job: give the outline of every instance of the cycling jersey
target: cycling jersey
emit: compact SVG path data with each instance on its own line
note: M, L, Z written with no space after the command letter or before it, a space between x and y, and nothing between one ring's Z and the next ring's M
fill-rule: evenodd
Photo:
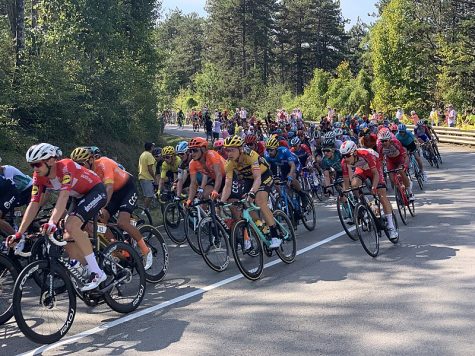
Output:
M392 138L389 144L387 145L383 145L380 140L378 140L377 145L377 151L381 160L384 156L388 160L396 160L402 157L404 158L406 154L406 151L399 140Z
M396 134L396 138L400 141L403 146L407 148L407 147L413 143L414 143L415 138L413 134L409 131L407 129L404 135L399 132Z
M269 165L264 158L259 156L256 152L245 147L243 152L237 161L230 160L226 161L225 170L227 180L228 179L232 179L235 172L237 175L238 179L248 179L253 180L253 171L260 170L261 176L269 170Z
M19 170L15 167L9 165L5 165L1 167L3 167L3 171L2 175L13 183L18 191L22 192L31 187L33 183L32 178L27 175L24 174Z
M69 159L62 159L62 160L55 162L56 168L56 177L51 179L47 177L40 176L35 172L33 175L33 184L31 198L31 202L39 202L42 194L46 188L58 191L64 190L69 191L72 197L80 197L84 195L97 185L101 183L100 177L92 171L91 171Z
M167 173L170 172L174 174L179 172L178 171L178 170L182 162L181 158L177 156L176 155L172 163L170 164L166 161L162 162L160 177L163 178L167 177Z
M337 174L337 176L341 176L342 174L342 162L341 164L342 157L340 152L339 151L335 151L332 158L330 158L326 155L324 155L322 161L321 166L323 170L329 170L333 168Z
M301 144L298 150L294 146L291 151L297 156L301 164L301 165L305 165L307 160L310 155L311 157L311 151L309 147L305 144Z
M360 178L363 182L368 177L371 181L373 176L372 169L377 169L379 177L379 184L384 184L384 178L381 163L377 152L371 149L360 148L355 151L357 158L356 162L352 165L347 164L344 158L341 162L342 168L342 173L343 177L349 177L349 168L355 168L354 174Z
M266 152L264 157L268 163L275 166L279 166L281 169L281 175L284 176L288 174L290 170L290 162L294 162L296 168L296 172L300 172L301 168L300 162L297 156L291 152L288 148L284 147L278 147L275 157L271 157L267 151Z
M107 157L101 157L95 160L94 165L94 171L102 180L104 184L113 184L113 191L115 192L119 190L126 185L129 179L130 175L124 170L119 167L118 163L111 159Z
M19 193L14 184L11 180L5 178L4 176L0 175L0 210L4 215L14 207L17 206L18 197L18 193Z
M218 164L222 175L224 178L225 172L224 170L225 162L224 158L219 155L216 151L209 150L204 153L205 157L205 166L199 161L192 160L189 165L189 170L191 175L195 175L199 172L207 176L214 181L216 179L216 175L214 170L213 165Z
M421 139L425 142L428 142L426 141L430 140L431 134L428 128L424 125L417 125L416 127L415 125L414 132L416 137Z

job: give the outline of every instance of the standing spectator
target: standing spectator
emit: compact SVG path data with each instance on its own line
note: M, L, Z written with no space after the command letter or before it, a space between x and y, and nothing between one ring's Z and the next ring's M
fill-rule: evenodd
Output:
M212 136L212 143L214 143L214 141L220 138L221 129L222 123L219 117L217 117L214 122Z
M437 127L439 121L438 112L436 108L434 107L433 106L429 116L430 120L431 120L431 124L432 126L436 125Z
M208 113L207 112L204 116L204 124L206 133L206 137L207 141L209 140L213 141L213 136L212 131L213 127L213 123Z
M177 115L177 118L178 126L182 128L183 130L184 126L183 123L184 123L184 119L185 117L183 111L180 109Z
M139 172L138 178L141 186L144 197L144 206L147 210L149 208L151 201L154 196L154 183L156 183L154 179L155 175L157 162L152 154L155 144L150 142L146 142L144 146L144 152L140 155L138 168Z
M454 127L456 126L456 122L457 114L452 105L451 103L448 107L448 110L447 123L449 127Z
M415 124L416 126L419 120L419 118L416 112L414 111L415 110L411 111L411 118L413 122L414 126Z
M241 122L241 126L243 126L246 121L247 123L247 110L243 107L241 107L239 115L240 115Z

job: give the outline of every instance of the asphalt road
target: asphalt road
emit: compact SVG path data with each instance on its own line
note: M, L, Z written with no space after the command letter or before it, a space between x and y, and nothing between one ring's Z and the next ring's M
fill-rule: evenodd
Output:
M287 266L271 258L261 281L251 282L241 277L232 262L227 271L220 273L212 272L190 248L170 245L170 269L165 281L157 285L149 285L144 303L136 312L127 316L120 315L103 306L91 309L78 302L78 313L68 336L57 344L39 348L20 333L13 320L0 328L0 348L2 356L20 353L56 355L94 353L98 355L161 353L167 355L239 355L246 354L269 355L293 354L384 355L460 355L475 354L475 228L473 223L475 208L475 151L468 148L441 146L444 162L442 170L429 169L429 180L424 193L415 188L417 217L409 219L409 225L400 227L400 241L396 246L382 238L380 255L375 259L366 255L359 242L354 242L344 235L333 203L317 204L318 223L316 231L308 232L299 229L297 242L300 253L293 264ZM167 132L172 134L177 131L170 127Z

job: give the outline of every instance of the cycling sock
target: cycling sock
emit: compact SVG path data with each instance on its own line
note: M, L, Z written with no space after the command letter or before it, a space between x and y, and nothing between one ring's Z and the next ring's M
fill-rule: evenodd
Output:
M394 229L395 228L394 225L393 218L392 214L388 214L387 216L386 214L388 228L390 229Z
M104 273L99 267L96 259L94 253L88 254L90 255L85 256L85 258L87 262L87 266L88 270L92 273L93 272L99 274L97 275L102 275L102 273Z
M275 223L274 225L269 227L271 237L278 237L278 234Z
M142 254L144 255L148 254L150 250L146 244L143 238L138 241L137 240L137 244L140 249Z

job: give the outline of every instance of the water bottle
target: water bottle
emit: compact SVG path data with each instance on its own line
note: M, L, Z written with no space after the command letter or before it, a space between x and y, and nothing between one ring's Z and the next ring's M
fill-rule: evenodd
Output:
M256 225L263 234L265 235L269 233L269 229L267 225L261 220L259 219L255 221Z
M380 212L379 207L374 203L376 202L372 201L369 204L369 205L373 213L376 217L377 218L381 217L380 216Z

